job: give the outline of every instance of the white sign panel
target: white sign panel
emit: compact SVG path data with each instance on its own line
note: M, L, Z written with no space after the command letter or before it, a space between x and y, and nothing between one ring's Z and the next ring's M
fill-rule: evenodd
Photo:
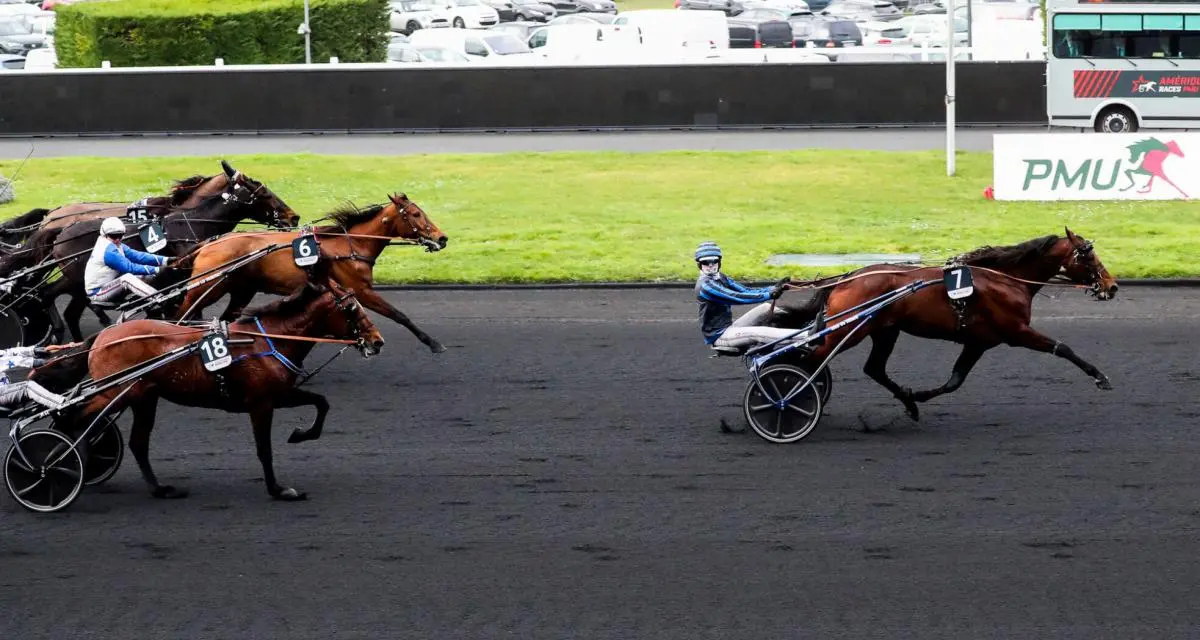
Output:
M1094 133L1038 134L998 134L994 136L994 198L1000 200L1064 201L1081 200L1178 200L1200 197L1200 134L1165 131L1151 131L1128 134Z

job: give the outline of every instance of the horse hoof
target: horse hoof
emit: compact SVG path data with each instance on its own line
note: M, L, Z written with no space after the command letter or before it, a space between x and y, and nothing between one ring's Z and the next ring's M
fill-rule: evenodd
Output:
M287 443L291 444L300 443L308 440L308 431L301 429L295 429L289 437Z
M442 353L448 350L440 343L436 341L431 341L433 342L429 345L431 352L436 353Z
M1113 386L1107 377L1103 377L1101 378L1097 378L1095 382L1098 388L1102 390L1112 390Z
M289 487L281 491L273 497L278 500L285 501L301 501L306 500L306 494Z
M914 405L906 406L906 412L911 419L915 422L919 422L919 412L918 408Z
M172 486L160 486L155 488L152 493L153 497L161 499L179 499L186 498L189 494L188 489L178 489Z

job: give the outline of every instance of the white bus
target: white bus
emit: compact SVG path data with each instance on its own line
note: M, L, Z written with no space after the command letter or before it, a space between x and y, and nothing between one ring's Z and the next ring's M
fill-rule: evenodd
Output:
M1146 129L1200 129L1200 2L1109 0L1046 0L1047 57L1046 92L1049 126L1091 128L1098 132L1126 133Z

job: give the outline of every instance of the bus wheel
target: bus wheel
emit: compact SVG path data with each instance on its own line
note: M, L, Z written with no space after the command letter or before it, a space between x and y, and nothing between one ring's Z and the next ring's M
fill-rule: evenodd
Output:
M1103 133L1132 133L1138 131L1138 124L1135 116L1130 110L1124 107L1111 107L1102 111L1096 119L1095 131Z

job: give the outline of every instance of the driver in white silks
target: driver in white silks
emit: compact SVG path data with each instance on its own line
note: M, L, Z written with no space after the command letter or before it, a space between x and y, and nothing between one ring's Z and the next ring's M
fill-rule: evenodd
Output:
M78 346L79 342L65 345L52 345L45 347L16 347L0 351L0 405L10 408L17 408L27 400L31 400L51 410L60 408L65 402L65 398L46 389L33 380L27 380L15 382L10 381L10 370L14 368L29 368L41 366L46 362L45 357L54 352Z
M122 238L125 232L125 226L119 218L109 217L102 222L100 233L85 268L85 291L92 302L113 302L121 300L129 293L145 298L158 292L142 278L159 273L169 262L169 258L139 251L123 245Z

